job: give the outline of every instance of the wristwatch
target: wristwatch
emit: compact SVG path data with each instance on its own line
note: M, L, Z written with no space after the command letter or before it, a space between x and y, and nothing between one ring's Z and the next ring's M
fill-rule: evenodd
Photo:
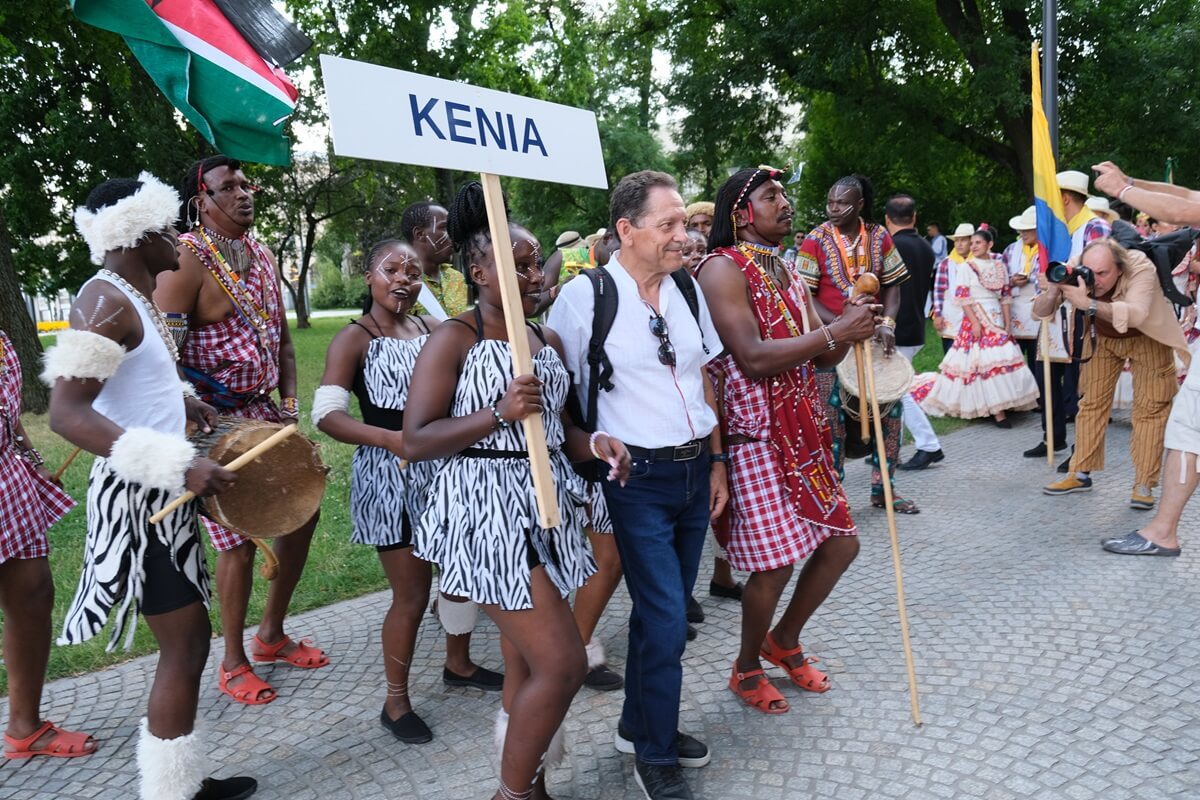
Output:
M725 452L720 453L715 453L711 454L711 461L717 463L729 463L729 454Z

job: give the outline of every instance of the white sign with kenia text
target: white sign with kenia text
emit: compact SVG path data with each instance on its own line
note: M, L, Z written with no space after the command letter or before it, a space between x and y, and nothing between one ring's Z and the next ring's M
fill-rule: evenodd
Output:
M334 149L337 155L523 178L603 189L608 187L595 114L586 110L324 54L320 59L328 104Z

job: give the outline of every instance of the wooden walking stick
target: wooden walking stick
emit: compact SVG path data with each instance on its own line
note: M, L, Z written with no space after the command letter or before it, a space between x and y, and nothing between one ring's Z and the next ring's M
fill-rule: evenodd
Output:
M870 430L870 410L863 396L866 390L866 364L864 352L867 348L863 342L855 342L854 346L859 392L860 439L864 442L869 441L871 435ZM858 295L874 295L879 291L880 285L877 277L872 273L865 273L856 280L850 297Z
M1043 398L1045 417L1047 460L1048 465L1054 466L1054 440L1052 410L1052 406L1049 320L1043 319L1041 323L1041 342L1043 366Z
M291 424L284 427L223 467L228 470L236 471L298 432L299 424ZM187 491L170 502L161 510L150 517L151 524L157 524L167 517L170 513L180 506L196 498L195 492Z
M57 483L61 478L62 476L80 453L82 448L76 446L53 475L53 480Z
M871 349L868 344L864 349L867 381L867 389L872 411L875 438L882 479L895 576L900 625L909 685L912 717L917 726L922 725L914 663L908 627L899 542L895 517L893 491L876 391ZM872 274L871 279L876 280L876 291L879 284ZM864 294L869 292L857 291Z

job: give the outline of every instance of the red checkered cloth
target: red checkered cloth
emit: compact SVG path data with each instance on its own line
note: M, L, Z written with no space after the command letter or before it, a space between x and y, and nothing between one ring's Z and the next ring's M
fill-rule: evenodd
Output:
M15 438L15 425L20 416L22 383L21 368L11 343L5 334L0 330L0 564L12 559L31 559L49 556L49 546L45 532L74 507L75 503L63 490L37 473L36 469L18 454Z
M244 418L274 422L282 422L282 416L278 407L270 397L261 396L255 398L248 404L238 409L222 409L222 414ZM201 514L200 519L203 526L208 533L215 549L219 552L229 551L249 541L249 539L209 519Z
M763 572L794 564L811 554L819 545L832 536L856 536L856 528L839 530L811 523L799 517L795 504L789 500L787 487L783 480L779 454L770 443L761 441L733 445L730 449L729 477L730 485L731 523L728 542L725 547L726 559L734 569L752 572Z

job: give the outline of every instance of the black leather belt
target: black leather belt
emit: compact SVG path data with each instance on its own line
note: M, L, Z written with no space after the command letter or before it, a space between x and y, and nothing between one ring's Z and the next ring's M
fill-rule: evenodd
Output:
M691 440L683 445L650 449L629 445L625 445L632 458L654 461L688 461L696 459L703 453L707 452L709 447L708 438Z

